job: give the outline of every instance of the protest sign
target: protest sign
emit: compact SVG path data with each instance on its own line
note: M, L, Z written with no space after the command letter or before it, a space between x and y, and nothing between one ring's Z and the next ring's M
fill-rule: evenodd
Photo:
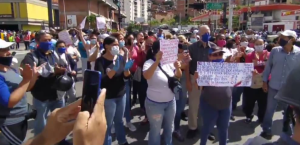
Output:
M104 17L96 17L97 25L97 29L105 29L106 27L106 21Z
M162 59L160 63L163 65L166 64L174 63L177 59L178 49L178 44L179 40L177 39L173 39L169 40L160 40L160 49L163 53Z
M197 82L198 86L232 86L238 87L247 86L251 86L252 78L252 72L254 67L253 63L230 63L210 62L197 62L197 68L198 76Z
M79 27L80 29L84 29L86 21L86 18L88 17L85 17L82 22L81 22Z
M72 45L73 43L67 30L65 30L58 33L59 40L63 40L67 45Z

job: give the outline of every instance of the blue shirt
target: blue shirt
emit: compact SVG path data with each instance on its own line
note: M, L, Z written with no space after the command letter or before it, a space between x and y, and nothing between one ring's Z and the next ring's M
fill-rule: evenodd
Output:
M5 125L12 125L20 122L24 120L28 109L26 96L24 93L24 97L12 108L8 108L8 105L11 93L16 89L18 88L20 83L23 79L18 73L11 69L7 70L9 71L3 72L0 71L0 120L0 126Z
M82 58L87 58L87 53L82 42L80 41L78 44L78 50Z
M266 82L268 81L269 75L271 75L271 78L269 82L269 86L273 89L278 90L285 84L286 80L287 77L293 68L300 63L300 51L299 47L294 46L293 50L289 54L285 52L283 48L280 46L273 48L270 54L263 73L263 81Z

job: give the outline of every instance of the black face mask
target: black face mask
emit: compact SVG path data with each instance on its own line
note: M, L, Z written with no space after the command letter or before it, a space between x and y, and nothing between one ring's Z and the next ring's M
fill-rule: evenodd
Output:
M13 57L0 57L0 64L6 66L11 66Z

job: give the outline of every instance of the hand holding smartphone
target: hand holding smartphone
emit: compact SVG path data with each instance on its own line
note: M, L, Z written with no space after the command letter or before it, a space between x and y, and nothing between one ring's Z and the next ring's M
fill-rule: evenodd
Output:
M84 72L83 89L82 94L82 98L81 111L89 111L90 115L93 111L94 107L101 92L101 72L97 71L87 70Z

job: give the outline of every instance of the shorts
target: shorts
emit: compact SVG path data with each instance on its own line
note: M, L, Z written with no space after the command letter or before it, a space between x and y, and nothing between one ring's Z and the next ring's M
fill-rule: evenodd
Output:
M3 126L0 129L1 130L0 137L0 144L3 145L21 145L25 139L26 137L27 129L28 127L27 120L25 120L21 122L13 125Z

